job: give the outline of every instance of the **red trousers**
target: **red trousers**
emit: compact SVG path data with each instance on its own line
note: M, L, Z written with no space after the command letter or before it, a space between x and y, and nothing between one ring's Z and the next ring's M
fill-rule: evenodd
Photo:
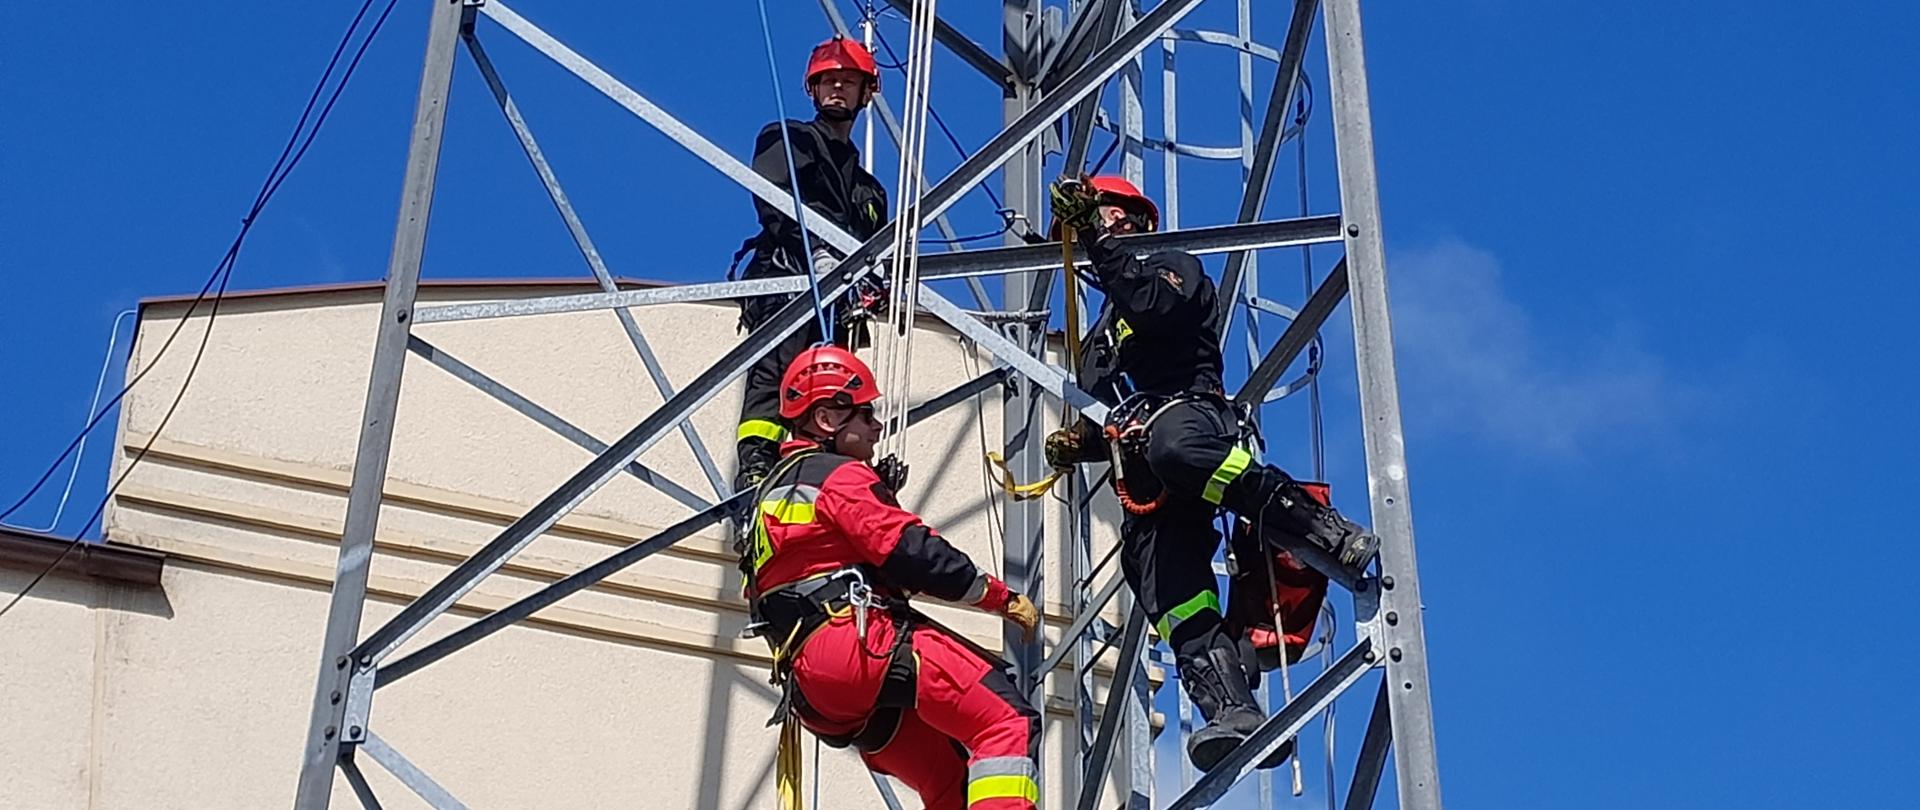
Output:
M898 729L886 744L861 756L871 770L895 777L917 792L927 810L1035 810L1038 797L1036 751L1040 718L999 669L938 628L915 627L910 644L916 661L914 705L901 713ZM812 634L794 660L793 678L810 710L802 715L803 724L820 734L845 735L859 730L871 713L887 672L895 631L888 615L872 613L864 650L852 618L835 619Z

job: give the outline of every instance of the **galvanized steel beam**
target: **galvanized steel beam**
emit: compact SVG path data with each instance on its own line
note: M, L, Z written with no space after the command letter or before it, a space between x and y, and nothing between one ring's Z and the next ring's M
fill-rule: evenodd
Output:
M606 293L577 294L419 307L414 321L419 324L551 314L676 303L686 303L805 292L808 282L802 275L747 280L666 286ZM1121 237L1117 243L1129 251L1148 252L1176 248L1198 255L1340 242L1339 216L1326 215L1264 222L1211 226ZM1054 269L1061 264L1058 242L925 255L920 258L921 276L926 283L957 278ZM1086 264L1084 253L1076 249L1076 263Z
M1286 740L1295 737L1304 729L1308 720L1322 711L1363 676L1377 656L1369 639L1363 638L1329 669L1301 691L1292 702L1273 715L1238 747L1195 784L1193 788L1170 805L1169 810L1199 810L1216 802Z
M361 746L363 751L435 810L467 810L467 806L423 771L376 735L369 732L365 743Z
M1246 182L1237 216L1238 222L1251 222L1258 218L1266 200L1294 93L1298 85L1313 19L1320 0L1295 0L1292 16L1257 143L1253 147L1253 160L1247 171ZM1230 328L1244 270L1249 254L1242 252L1230 255L1221 277L1219 306L1223 308L1222 331Z
M389 456L442 141L456 48L469 9L461 3L439 2L432 6L421 79L412 125L406 170L365 400L328 615L295 796L295 810L326 810L334 788L334 771L340 759L345 708L340 698L349 689L355 666L348 653L358 639Z
M1344 222L1362 430L1368 475L1372 530L1380 537L1380 605L1387 620L1382 630L1399 798L1403 810L1441 810L1441 801L1419 583L1386 278L1386 264L1358 0L1326 0L1325 23L1333 119Z
M935 40L947 47L953 54L999 85L1008 86L1018 80L1014 70L944 20L936 17L934 30ZM910 20L912 16L912 5L905 0L886 0L890 6Z
M596 454L605 450L607 445L590 434L416 335L409 335L408 350L430 363L585 450ZM627 473L696 511L712 505L711 501L705 500L658 472L634 461L625 468Z
M618 292L617 284L540 147L480 42L469 29L464 38L472 57L546 191L597 282L604 292ZM673 393L672 384L631 313L624 308L613 311L660 396L669 398ZM720 473L710 453L690 423L682 423L680 429L695 459L716 495L723 497L731 493L731 485Z

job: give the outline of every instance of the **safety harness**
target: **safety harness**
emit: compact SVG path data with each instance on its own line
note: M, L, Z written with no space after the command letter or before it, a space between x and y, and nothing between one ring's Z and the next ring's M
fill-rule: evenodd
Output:
M843 330L866 326L867 322L888 311L888 287L875 276L865 276L854 283L844 295L845 303L837 308L837 325ZM791 250L773 244L760 233L746 239L733 255L726 276L728 282L744 279L743 263L750 263L749 256L764 252L769 263L784 275L805 275L806 268L792 257ZM737 326L739 332L752 331L764 317L792 298L795 294L741 298L742 310Z
M1153 424L1175 406L1186 403L1212 403L1224 406L1233 413L1238 431L1238 449L1242 454L1248 446L1257 446L1264 452L1264 442L1250 408L1227 400L1220 392L1185 392L1169 395L1134 392L1110 410L1102 432L1107 441L1111 458L1112 486L1123 508L1133 515L1148 515L1159 509L1169 497L1165 486L1152 500L1142 503L1133 498L1126 482L1123 463L1126 458L1145 459ZM1229 455L1229 464L1240 454Z
M793 660L810 636L833 619L853 617L861 649L865 652L869 623L876 612L894 628L893 645L884 653L874 655L888 659L887 670L872 711L853 733L841 735L817 734L824 743L837 748L851 747L870 752L885 746L898 730L902 711L915 705L916 660L911 651L912 627L920 615L906 603L872 587L880 573L864 565L849 566L763 591L756 575L776 554L764 517L791 509L791 504L772 495L796 470L801 460L819 451L803 449L786 457L758 486L751 540L742 554L740 562L750 596L750 623L741 635L767 639L773 659L769 682L781 690L781 698L767 724L792 724L803 718L817 719L792 678Z

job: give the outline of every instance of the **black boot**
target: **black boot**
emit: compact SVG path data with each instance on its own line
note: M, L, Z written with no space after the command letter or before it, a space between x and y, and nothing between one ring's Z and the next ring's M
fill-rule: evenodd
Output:
M1256 465L1229 486L1224 494L1224 504L1243 519L1257 523L1267 541L1284 548L1303 541L1332 555L1348 566L1362 568L1369 564L1377 553L1379 545L1378 537L1321 502L1284 472L1270 465Z
M739 440L737 444L737 471L734 481L735 492L747 490L757 487L779 461L779 443L768 439L754 437Z
M1265 721L1266 717L1259 709L1249 688L1243 667L1230 643L1221 635L1221 643L1208 645L1201 654L1177 656L1176 661L1181 679L1190 698L1208 723L1192 735L1188 744L1188 755L1193 764L1202 771L1210 771L1244 741Z
M1244 633L1235 636L1235 643L1241 665L1249 690L1256 694L1261 684L1262 670L1273 668L1264 666L1259 657L1259 652L1250 636ZM1290 738L1285 741L1272 753L1255 766L1259 769L1272 769L1284 764L1294 753L1296 743L1294 738ZM1267 718L1263 711L1262 722Z
M735 492L751 490L757 487L779 461L779 443L768 439L758 438L745 438L737 442L737 456L738 468L733 484ZM757 505L750 500L732 509L727 521L727 527L736 553L744 554L747 545L748 522L755 513Z

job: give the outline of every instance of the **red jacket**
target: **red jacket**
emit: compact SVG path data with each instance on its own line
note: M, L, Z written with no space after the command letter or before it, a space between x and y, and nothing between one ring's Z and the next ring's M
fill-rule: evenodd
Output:
M938 535L915 514L900 507L894 494L867 463L821 450L815 443L797 440L782 445L783 460L763 486L757 515L765 531L756 532L747 559L753 573L747 597L753 599L780 586L860 564L881 575L873 587L900 595L916 592L998 613L1012 596L1002 580L979 570L972 560Z

